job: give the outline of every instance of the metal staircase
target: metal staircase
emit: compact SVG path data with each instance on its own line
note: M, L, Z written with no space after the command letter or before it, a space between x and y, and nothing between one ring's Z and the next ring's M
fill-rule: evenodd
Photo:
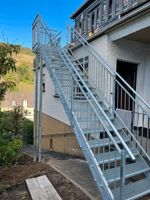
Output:
M89 57L89 64L91 58L96 74L100 71L102 77L98 77L100 74L91 78L87 74L79 60L79 56L76 52L75 44L69 44L64 48L61 47L60 42L60 35L49 29L40 16L37 16L33 24L33 50L38 58L45 66L54 84L56 90L59 96L60 100L69 119L75 135L95 180L102 197L105 200L126 200L137 199L149 193L150 193L150 179L149 175L150 169L149 164L150 158L148 154L148 147L141 139L142 136L136 134L140 131L138 128L134 130L128 128L116 111L113 104L113 93L112 89L118 85L126 95L131 96L130 88L132 91L132 103L134 103L134 109L135 113L133 117L135 124L141 123L143 120L142 115L144 118L143 127L145 127L147 123L146 119L149 119L149 107L139 95L123 80L124 84L123 86L121 83L122 78L111 71L109 66L95 51L74 29L70 27L70 32L72 37L78 46L78 48L82 48L85 57ZM140 114L136 113L140 110Z

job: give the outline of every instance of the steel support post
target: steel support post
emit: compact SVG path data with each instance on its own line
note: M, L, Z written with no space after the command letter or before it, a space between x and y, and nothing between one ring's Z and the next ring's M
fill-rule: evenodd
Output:
M34 148L34 153L33 151L34 155L34 162L38 161L37 160L37 143L38 127L38 119L37 115L38 109L38 56L36 56L34 68L35 70L35 80L34 93L35 91L34 96L34 138L33 142Z
M38 127L38 161L41 162L41 151L42 135L42 82L43 82L42 78L43 70L42 60L40 57L40 64L39 62L40 66L40 78L39 93L39 117L38 122L39 120Z

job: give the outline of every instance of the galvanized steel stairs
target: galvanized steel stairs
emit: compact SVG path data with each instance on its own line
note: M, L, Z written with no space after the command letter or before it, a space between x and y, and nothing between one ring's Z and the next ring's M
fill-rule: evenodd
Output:
M95 180L102 197L105 200L110 199L121 200L130 200L139 198L149 193L150 193L150 179L149 175L150 169L148 162L144 158L136 147L132 145L130 137L126 134L126 130L119 122L112 112L105 105L105 104L97 94L92 86L79 67L76 61L67 49L62 48L59 44L54 42L51 46L43 44L39 44L39 49L40 55L46 66L48 72L53 82L57 92L67 114L76 137Z

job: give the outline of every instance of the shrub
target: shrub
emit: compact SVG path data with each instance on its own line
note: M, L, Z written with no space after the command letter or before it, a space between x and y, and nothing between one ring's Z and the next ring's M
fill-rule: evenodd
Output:
M19 152L20 152L22 146L22 142L21 140L16 138L9 141L9 140L2 137L0 137L0 166L9 166L15 163L17 160L19 156Z
M23 140L25 144L33 144L33 122L27 119L24 119L23 124Z

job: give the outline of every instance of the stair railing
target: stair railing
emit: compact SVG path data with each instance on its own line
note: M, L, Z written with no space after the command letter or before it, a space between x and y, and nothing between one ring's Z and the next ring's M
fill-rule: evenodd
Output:
M37 15L35 19L32 24L32 48L34 52L38 51L40 47L39 48L39 44L44 45L50 45L48 46L56 45L56 44L52 44L52 42L57 41L57 44L57 45L61 43L61 32L58 33L57 31L53 29L49 29L46 23L40 15Z
M74 58L79 62L80 59L86 57L88 58L89 68L88 75L88 79L100 97L105 103L106 107L110 109L120 121L121 123L125 125L126 131L132 142L132 144L138 148L142 155L146 156L150 161L150 136L149 132L150 120L150 107L140 95L121 77L118 73L113 71L111 66L103 59L101 55L97 53L93 47L72 27L68 26L67 28L68 32L67 36L70 36L71 40L76 41L66 45L73 53ZM125 112L129 115L131 120L129 125L125 124L124 119L119 112Z

